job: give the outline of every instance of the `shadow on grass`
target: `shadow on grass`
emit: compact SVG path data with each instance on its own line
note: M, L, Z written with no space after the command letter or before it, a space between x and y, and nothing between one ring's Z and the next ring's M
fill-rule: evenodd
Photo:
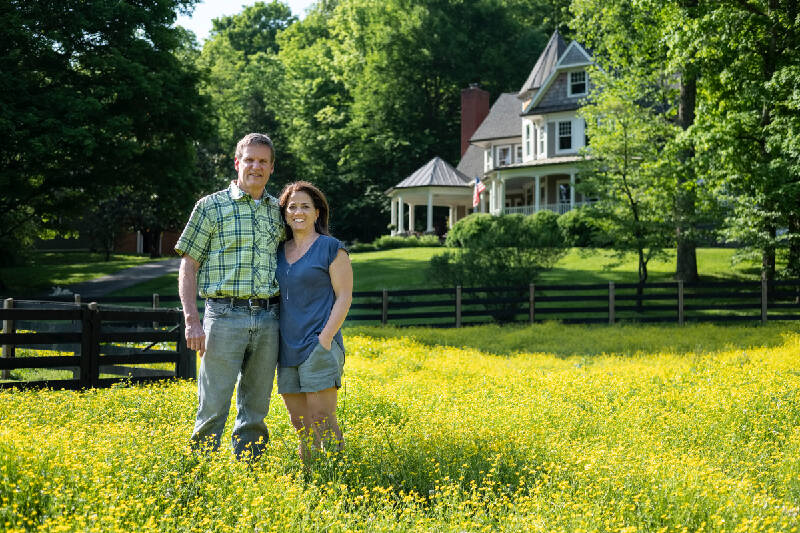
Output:
M561 357L609 354L628 356L640 353L671 353L682 354L706 353L730 349L779 346L787 342L787 336L800 334L800 322L780 322L764 325L748 324L726 325L709 324L667 325L566 325L553 322L531 325L484 325L453 329L443 329L412 327L408 328L369 326L355 326L344 329L347 336L360 335L382 338L407 338L429 346L449 346L476 350L496 355L507 356L519 353L546 353Z

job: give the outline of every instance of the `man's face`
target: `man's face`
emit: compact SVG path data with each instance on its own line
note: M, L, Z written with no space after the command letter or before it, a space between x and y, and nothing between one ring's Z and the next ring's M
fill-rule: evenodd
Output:
M265 186L274 168L273 156L271 150L268 146L261 144L252 144L244 147L241 158L235 160L235 167L238 172L238 176L237 185L252 197L257 199L261 197Z

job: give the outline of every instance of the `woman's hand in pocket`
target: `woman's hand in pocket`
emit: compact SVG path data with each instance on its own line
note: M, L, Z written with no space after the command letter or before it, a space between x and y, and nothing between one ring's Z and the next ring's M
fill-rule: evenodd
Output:
M323 336L323 334L319 334L318 336L318 340L320 344L324 349L329 351L331 350L333 338L331 337Z

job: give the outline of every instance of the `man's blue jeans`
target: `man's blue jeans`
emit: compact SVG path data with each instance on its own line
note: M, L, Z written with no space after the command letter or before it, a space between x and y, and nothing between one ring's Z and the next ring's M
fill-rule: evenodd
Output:
M191 439L194 445L207 446L217 450L227 420L233 389L237 386L236 404L237 414L232 433L233 452L240 458L248 450L254 459L263 452L269 436L264 420L268 413L271 393L278 359L279 339L278 304L266 308L242 306L231 306L230 302L222 303L206 301L203 325L206 338L206 353L202 359L198 379L198 395L199 403L194 430Z

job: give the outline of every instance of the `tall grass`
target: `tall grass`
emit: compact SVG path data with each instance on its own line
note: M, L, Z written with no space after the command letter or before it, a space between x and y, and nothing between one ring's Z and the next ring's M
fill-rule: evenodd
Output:
M328 455L305 471L296 456L296 438L279 399L274 397L268 421L272 439L266 456L252 465L232 461L229 450L198 457L186 449L196 404L195 384L187 382L84 392L0 392L0 524L8 531L562 531L797 531L800 507L800 374L797 369L800 333L767 328L727 328L730 344L719 342L677 350L663 340L658 351L642 351L641 346L658 346L656 328L625 328L630 347L620 340L604 355L588 355L589 350L552 355L535 343L519 351L510 339L501 357L473 347L462 348L394 335L393 330L348 335L345 388L340 392L339 415L348 445L343 455ZM505 331L491 328L469 328L464 345L477 345ZM571 326L544 325L552 329L530 328L532 337L566 338ZM695 326L694 339L723 336L711 326ZM585 329L584 348L600 332ZM685 331L663 327L662 339Z

